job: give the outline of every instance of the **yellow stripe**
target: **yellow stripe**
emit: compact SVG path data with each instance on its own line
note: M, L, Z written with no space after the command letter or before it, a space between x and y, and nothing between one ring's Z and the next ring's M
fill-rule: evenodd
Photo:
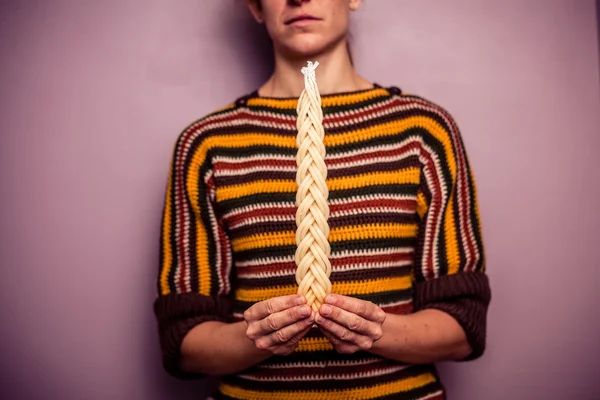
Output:
M196 220L196 255L198 260L200 260L198 277L199 293L205 295L210 295L211 287L211 270L209 262L208 236L210 227L205 227L198 217ZM199 205L197 201L198 197L198 191L197 182L201 179L199 175L199 168L190 168L187 178L187 190L192 199L191 204L196 216L200 215ZM216 249L212 251L217 251Z
M269 392L244 389L239 387L221 383L218 389L223 393L228 396L239 399L256 400L275 400L279 399L294 400L303 400L317 397L322 400L336 400L355 399L359 400L375 398L401 392L407 392L427 385L436 381L436 378L430 372L415 376L402 379L397 381L369 387L361 387L353 389L337 390L319 391Z
M419 184L420 172L419 168L411 167L398 171L378 172L338 178L326 179L326 181L329 191L349 189L375 185L394 184ZM216 201L218 202L250 195L264 193L292 193L297 191L298 187L295 180L259 180L237 185L224 186L216 189Z
M164 260L161 267L160 282L161 294L166 295L170 293L170 289L168 279L169 274L172 267L172 253L173 249L171 248L170 239L171 231L173 228L171 225L171 207L170 196L172 185L172 177L170 173L167 188L165 199L165 209L163 217L163 225L162 229L163 239L162 243Z
M479 237L482 242L483 240L483 236L481 228L481 221L478 200L477 188L475 178L472 170L469 170L469 176L473 189L471 196L471 202L473 202L475 213L477 220L477 226L475 227L476 231L475 234ZM480 271L484 272L486 268L485 261L485 254L481 254L477 247L477 243L474 243L474 246L476 246L477 256L483 260L480 267Z
M444 220L445 232L444 236L446 248L446 259L448 267L448 274L453 274L457 273L460 266L460 257L456 232L456 228L454 216L454 198L451 196L446 207Z
M383 223L381 224L370 224L349 226L332 228L328 239L331 243L342 241L367 239L374 238L380 238L399 237L404 238L417 236L418 225L414 224ZM295 231L282 231L278 232L268 232L232 239L232 249L237 252L251 249L268 247L296 245Z
M328 351L334 349L330 341L325 337L312 338L308 338L304 337L299 341L295 351L301 352L305 352Z
M422 219L427 211L428 209L428 205L425 196L421 191L417 195L417 200L416 211L420 218Z
M265 193L279 193L283 192L288 193L295 192L298 188L297 183L293 180L256 180L248 183L221 187L216 189L216 201L219 202L230 199L237 198L254 194Z
M332 282L332 292L335 293L348 296L380 293L389 291L410 289L412 282L410 276L399 276L401 277L381 278L372 280L340 282ZM287 286L263 287L248 289L240 288L236 290L236 300L246 302L256 302L265 300L274 297L290 295L297 293L298 285L285 285Z
M322 96L322 107L327 107L343 105L362 102L374 98L388 95L388 92L384 89L374 89L353 94L347 94L336 96ZM262 98L251 98L246 102L250 106L254 106L284 109L295 109L297 106L298 99L284 99Z
M374 185L391 184L418 184L420 179L420 169L415 167L411 167L400 170L394 171L379 172L363 174L356 176L343 177L331 179L327 182L329 190L339 190L350 189Z

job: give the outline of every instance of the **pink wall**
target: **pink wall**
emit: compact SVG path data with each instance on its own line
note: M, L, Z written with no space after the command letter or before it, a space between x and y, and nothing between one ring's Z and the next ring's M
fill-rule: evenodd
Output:
M155 325L151 309L157 265L159 223L168 166L175 137L186 124L256 86L269 73L261 59L268 53L247 36L255 32L238 0L218 1L183 0L173 1L15 1L0 1L0 88L0 153L2 193L0 236L1 290L0 327L1 380L0 397L7 399L198 399L205 382L178 382L161 371ZM600 323L598 310L600 213L597 208L600 185L600 94L595 0L494 1L458 0L426 2L368 1L354 19L354 48L357 67L370 79L425 96L447 107L460 124L478 183L493 296L489 317L489 349L483 358L472 363L441 366L452 399L593 399L600 390Z

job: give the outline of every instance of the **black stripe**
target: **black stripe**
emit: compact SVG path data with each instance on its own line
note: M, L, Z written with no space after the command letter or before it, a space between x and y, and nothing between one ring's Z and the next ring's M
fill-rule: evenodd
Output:
M318 390L322 391L333 390L343 390L363 388L392 382L408 378L415 377L424 373L430 372L432 367L428 365L413 365L401 370L380 376L361 378L356 378L348 380L337 380L333 379L325 380L303 381L257 381L240 378L236 376L228 376L223 378L223 382L235 386L250 390L269 392L274 391L297 391Z
M390 94L381 94L365 100L349 104L322 107L324 118L332 114L345 112L367 107L384 101L390 98ZM278 115L293 116L291 117L297 118L297 112L295 108L282 108L272 107L265 105L247 105L249 110L261 112L266 112Z
M328 224L331 229L347 226L355 226L365 224L383 224L387 223L408 224L413 224L417 222L417 218L416 213L408 214L404 213L384 212L371 212L367 213L344 215L328 219ZM296 231L296 221L264 221L266 222L255 223L241 226L237 228L230 229L231 234L238 238L268 232L270 233L290 231Z
M216 156L227 157L235 159L259 155L265 155L295 158L296 153L296 149L294 148L283 147L275 145L257 145L237 147L233 148L229 147L220 147L217 145L212 149L212 153Z
M418 398L422 398L440 391L443 393L443 387L439 380L438 380L422 387L413 389L408 391L404 392L397 393L375 398L373 399L382 400L413 400Z
M210 158L208 156L200 167L197 184L198 196L197 200L200 211L200 219L206 234L208 250L208 258L210 274L210 295L217 295L219 287L219 266L217 264L217 254L219 250L219 244L213 233L212 224L210 216L210 208L212 205L208 197L208 189L203 178L211 167ZM197 285L198 279L198 272L195 267L200 266L196 258L197 254L195 250L197 246L196 230L195 223L196 219L190 218L192 220L190 225L192 230L190 237L190 246L191 268L194 273L192 285ZM196 140L189 154L194 154L201 142Z
M485 256L483 244L483 240L481 234L481 222L478 215L477 216L476 206L478 199L476 194L475 183L468 161L467 160L468 188L470 197L469 216L474 230L473 234L475 241L476 250L479 254L475 266L476 270L480 270L485 267Z
M412 237L406 238L377 238L354 240L335 242L331 243L331 252L336 253L348 250L360 250L383 249L394 247L399 247L410 248L414 247L416 239ZM286 246L271 246L245 250L235 252L235 257L236 261L248 261L259 258L282 257L294 256L297 246L294 244Z
M170 293L178 293L178 289L175 280L175 271L179 261L179 254L176 237L176 227L175 223L178 215L177 210L182 211L176 206L175 185L175 181L177 176L175 167L177 159L177 156L180 150L180 143L177 144L173 152L170 171L171 181L171 190L167 195L167 199L166 201L170 203L171 213L170 219L163 218L163 224L170 224L169 235L168 239L171 247L171 268L168 274L168 282ZM161 266L165 262L162 243L161 240ZM161 239L163 236L163 232L161 229Z
M344 199L354 197L363 196L367 196L375 194L384 194L406 196L416 196L418 185L414 184L380 184L356 188L345 189L337 190L331 190L329 193L329 199L332 200Z
M262 170L260 171L237 175L219 176L219 186L223 188L227 186L245 184L263 180L279 181L284 180L291 182L295 182L296 176L296 171L280 171ZM264 166L269 166L269 161L264 159ZM275 190L279 182L272 182Z
M367 270L332 272L330 277L331 281L338 282L345 282L369 279L389 278L409 275L412 271L412 267L400 266L402 267L382 268L374 268ZM247 289L265 287L284 286L296 284L296 278L291 274L286 276L282 276L254 278L239 278L238 283L240 288Z
M386 184L384 185L375 185L355 188L336 190L331 190L328 197L330 201L358 196L367 196L375 194L384 194L406 196L416 196L418 188L418 184ZM221 212L225 213L238 208L242 208L248 205L253 205L263 203L287 203L291 206L295 206L296 192L275 192L273 193L259 193L246 196L222 200L218 204Z

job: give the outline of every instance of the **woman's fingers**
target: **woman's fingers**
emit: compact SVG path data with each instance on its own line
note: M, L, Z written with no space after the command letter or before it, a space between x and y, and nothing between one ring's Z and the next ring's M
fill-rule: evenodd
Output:
M350 331L369 337L374 341L379 340L382 335L382 329L380 324L366 319L361 316L332 305L325 304L321 306L319 311L321 316L338 324Z
M363 350L370 350L375 339L352 330L332 320L319 315L317 315L316 321L324 333L328 332L341 342L346 342L354 345ZM332 342L332 344L336 344Z
M312 326L312 322L303 330L294 336L291 340L286 343L274 346L269 349L272 353L278 355L286 355L290 354L294 351L297 346L299 342L308 332Z
M356 352L361 349L352 343L346 342L341 340L331 333L324 329L321 329L321 331L328 339L339 353L346 354L351 354Z
M310 329L314 321L313 315L309 313L309 316L293 323L255 340L256 347L262 350L268 349L272 347L288 343L292 341L300 334L304 331Z
M279 331L288 326L305 319L311 315L312 311L310 307L306 305L301 306L295 306L279 312L274 313L259 321L256 321L250 324L248 328L247 333L250 338L255 338L271 334L271 333Z
M386 318L386 313L378 306L371 302L347 296L335 294L328 294L325 299L325 303L342 309L362 317L367 320L382 324Z
M247 309L244 314L244 319L247 321L255 321L264 319L270 315L293 307L300 306L306 303L306 298L301 295L290 295L288 296L282 296L259 302Z

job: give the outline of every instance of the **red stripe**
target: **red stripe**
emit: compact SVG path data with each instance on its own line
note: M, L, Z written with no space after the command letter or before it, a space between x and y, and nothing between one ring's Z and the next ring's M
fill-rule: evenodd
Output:
M397 253L378 255L356 255L338 258L330 258L332 268L342 268L348 265L356 264L375 263L382 263L398 261L411 261L415 254L411 251L404 253ZM294 272L296 268L295 260L288 262L282 262L264 263L259 266L238 267L237 271L240 278L250 274L256 274L274 272Z
M365 208L373 208L386 207L409 212L415 211L416 207L416 200L407 200L385 199L372 199L366 200L343 203L330 204L330 213L334 213L351 210L359 210Z
M397 156L405 154L413 150L418 150L420 146L419 142L412 139L409 143L403 142L403 145L400 147L387 150L379 150L368 152L358 154L349 156L332 159L327 159L327 167L345 163L351 163L364 160L368 160L376 158L385 157Z
M250 218L253 218L269 216L285 216L289 217L295 215L296 211L296 206L284 207L276 206L278 207L266 207L257 209L253 209L237 214L231 216L227 218L230 226L242 223L243 222Z
M217 240L217 249L221 257L221 265L216 265L222 286L218 288L217 293L222 295L226 294L229 279L226 267L229 257L228 238L224 230L221 226L221 222L217 218L216 222L216 226L211 226L211 231L214 239ZM212 194L215 182L214 175L212 175L207 182L207 192ZM214 233L216 228L216 234Z
M182 177L183 173L176 173L176 182L177 184L176 195L178 218L178 239L179 257L180 272L179 279L177 283L180 293L184 293L187 291L185 285L185 276L187 273L187 268L185 256L186 250L185 252L184 238L186 234L184 227L184 220L185 213L182 211L185 206L183 188L183 179ZM176 171L183 170L183 158L176 161Z
M431 197L431 203L428 209L427 223L432 227L432 235L427 236L427 226L425 229L426 239L428 239L429 247L428 254L423 254L422 258L423 260L422 264L424 269L423 274L426 280L434 277L434 253L433 242L439 228L437 225L437 220L441 210L442 203L440 182L435 164L429 152L422 148L421 157L425 159L424 163L424 167L429 169L432 182L428 182L430 187Z
M403 304L387 307L381 307L384 312L391 314L399 315L403 315L410 314L413 310L413 304L414 303L411 302Z
M416 200L405 200L387 199L375 199L365 200L343 203L330 204L330 214L353 210L355 211L376 208L386 207L409 212L413 212L416 208ZM227 217L229 226L234 226L242 223L251 218L280 216L289 218L294 216L296 212L296 206L288 207L266 207L258 209L250 210L237 214Z
M275 167L286 167L288 168L297 166L295 159L267 159L263 158L258 160L254 159L246 161L240 162L218 161L214 162L214 167L215 171L224 170L228 171L232 171L246 169L256 167L262 167L266 166Z
M321 371L316 371L314 367L298 367L292 368L270 369L266 368L262 369L257 368L247 375L257 378L270 378L276 376L290 378L299 378L307 375L313 379L330 375L337 376L342 376L352 374L359 374L358 378L365 378L366 374L380 371L388 368L398 366L384 361L373 363L353 366L349 365L345 366L328 366Z

